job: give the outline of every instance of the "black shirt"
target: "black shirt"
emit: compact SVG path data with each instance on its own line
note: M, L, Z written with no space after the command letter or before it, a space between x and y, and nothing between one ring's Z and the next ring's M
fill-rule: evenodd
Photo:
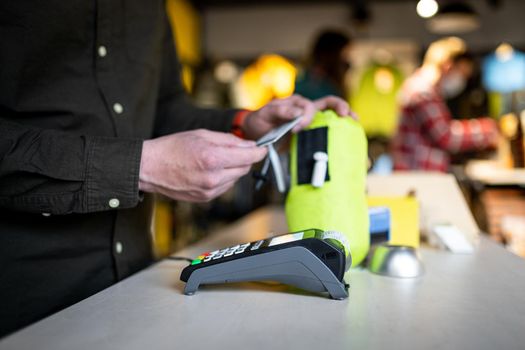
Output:
M145 267L152 262L150 235L151 198L146 195L141 201L138 189L138 180L142 140L174 132L202 127L223 131L229 130L234 112L198 109L189 103L181 85L178 64L164 2L160 0L47 0L0 1L0 335L8 333L76 302Z

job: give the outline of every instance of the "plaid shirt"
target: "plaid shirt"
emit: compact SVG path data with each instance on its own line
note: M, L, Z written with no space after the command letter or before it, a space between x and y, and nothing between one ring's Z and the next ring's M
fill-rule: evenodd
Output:
M407 80L402 87L400 106L401 112L397 132L392 141L392 150L395 170L429 170L447 172L449 167L451 153L488 148L492 146L494 135L497 131L496 123L492 119L486 118L459 120L453 120L449 110L438 91L419 71Z

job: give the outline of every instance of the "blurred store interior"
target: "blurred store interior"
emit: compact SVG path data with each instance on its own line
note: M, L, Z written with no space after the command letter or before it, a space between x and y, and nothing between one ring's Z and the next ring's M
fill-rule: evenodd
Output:
M359 116L369 139L370 172L388 173L392 171L389 156L389 145L398 123L398 92L404 80L420 66L426 49L434 41L447 36L457 36L465 41L474 59L474 73L462 93L447 100L452 116L457 119L489 116L499 124L502 141L495 150L453 154L451 172L456 176L480 228L496 240L511 246L514 251L525 256L525 183L523 179L523 160L519 163L510 145L514 136L506 136L504 121L519 134L520 120L525 121L525 45L525 27L522 23L525 2L520 0L345 0L263 0L259 1L235 0L169 0L167 5L174 29L178 53L182 63L184 85L196 103L203 106L256 109L274 98L281 98L293 94L297 77L302 74L314 39L324 29L335 29L346 33L352 38L350 48L345 54L349 69L344 76L345 97ZM210 230L230 222L263 205L283 202L285 197L269 185L256 193L253 176L246 176L229 192L217 200L204 204L173 203L162 199L156 213L157 245L158 256L165 255L199 239ZM523 158L523 134L521 130L522 152ZM284 153L282 163L288 162Z

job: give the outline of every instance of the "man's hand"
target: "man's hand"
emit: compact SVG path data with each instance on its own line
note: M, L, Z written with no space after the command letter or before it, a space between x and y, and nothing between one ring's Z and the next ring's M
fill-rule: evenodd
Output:
M311 101L299 95L294 95L287 98L274 100L270 102L262 108L247 115L242 127L242 129L247 138L255 140L259 138L274 128L299 116L303 117L298 125L291 131L297 132L310 124L314 115L318 110L333 109L338 115L355 117L351 111L347 103L339 97L329 96L313 101Z
M143 191L160 193L174 199L195 202L209 201L227 191L242 176L249 172L251 165L262 160L266 154L266 148L257 147L253 141L242 140L231 134L222 133L205 130L195 130L144 141L140 169L139 189Z

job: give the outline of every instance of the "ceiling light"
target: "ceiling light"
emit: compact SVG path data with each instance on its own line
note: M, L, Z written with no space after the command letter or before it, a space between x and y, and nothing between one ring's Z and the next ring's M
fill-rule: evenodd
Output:
M433 16L437 13L439 8L437 2L434 0L420 0L417 5L416 10L418 15L423 18L429 18Z

